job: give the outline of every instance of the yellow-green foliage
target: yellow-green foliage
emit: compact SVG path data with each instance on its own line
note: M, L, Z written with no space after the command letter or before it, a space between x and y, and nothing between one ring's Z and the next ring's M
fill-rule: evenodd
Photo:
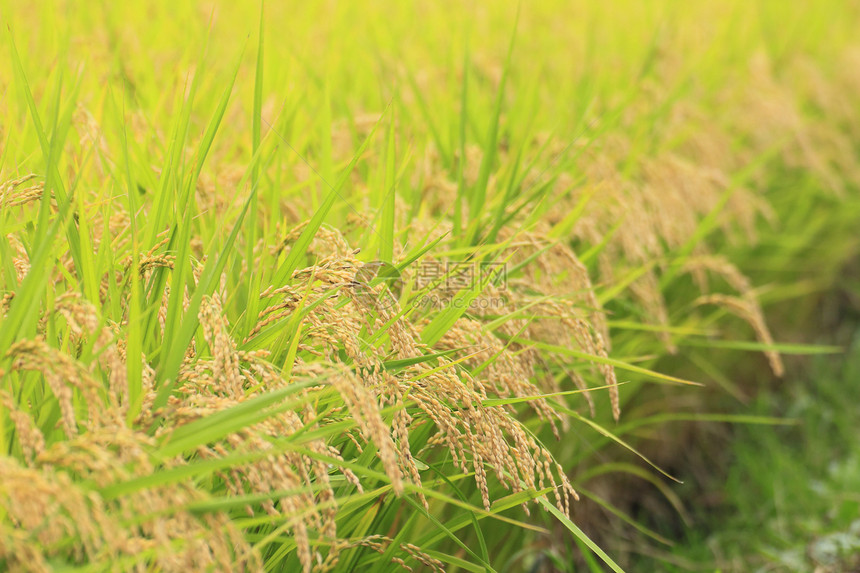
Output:
M489 570L600 557L616 572L621 568L579 528L578 491L609 506L614 494L589 492L585 478L636 445L635 424L654 414L648 393L658 383L689 395L694 384L717 382L733 393L732 363L714 363L707 347L760 351L777 378L785 372L782 354L815 349L774 342L760 295L780 301L809 291L789 284L797 263L824 239L843 245L821 255L818 287L826 289L857 242L849 232L858 184L860 43L853 43L860 19L856 2L676 2L648 2L406 3L287 3L171 2L78 4L0 2L4 35L0 74L0 475L0 568L43 571L66 566L101 570ZM754 280L762 250L784 241L770 262L787 273L763 291ZM659 359L670 354L699 369L657 373ZM659 467L634 470L660 485Z

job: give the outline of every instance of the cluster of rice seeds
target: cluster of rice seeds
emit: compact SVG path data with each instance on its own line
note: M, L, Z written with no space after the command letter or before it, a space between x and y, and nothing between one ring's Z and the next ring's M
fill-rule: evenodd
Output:
M0 298L0 312L5 316L8 312L10 308L12 300L14 299L14 293L11 292L3 294Z
M148 453L155 445L155 439L126 426L120 399L126 389L124 356L113 341L113 331L107 327L100 329L95 310L76 295L60 296L54 311L64 316L72 335L81 339L100 333L94 343L100 354L98 363L108 374L108 404L93 371L40 339L17 341L8 351L13 373L40 372L58 401L66 439L48 442L28 412L3 390L0 397L14 425L27 465L21 465L11 457L0 458L0 509L8 516L0 532L0 557L12 570L48 571L47 557L66 554L70 547L74 561L122 563L128 570L145 571L153 567L167 571L199 570L214 567L224 570L260 570L259 557L225 515L216 512L196 517L183 508L206 497L188 484L148 486L105 501L95 491L78 487L79 479L104 488L153 474L157 470ZM75 392L81 394L88 413L85 424L78 423L74 403ZM152 394L151 381L143 387ZM168 467L183 460L166 461Z
M308 254L324 257L328 256L348 258L356 253L349 245L341 232L326 225L322 225L317 231L307 251ZM286 233L278 245L273 248L271 254L277 256L291 245L294 241L298 239L308 224L308 220L295 226Z
M472 369L482 368L474 378L480 386L483 394L506 398L513 397L520 398L541 395L543 391L532 380L540 378L527 352L518 352L519 345L512 347L503 343L498 337L486 331L482 324L476 320L465 317L460 319L445 334L437 345L441 349L467 349L470 355L464 364ZM535 411L539 418L550 423L555 436L559 437L557 422L565 426L567 419L552 408L544 398L530 400L528 404ZM516 411L511 404L506 407L512 415Z
M115 324L102 326L96 308L90 303L83 300L78 292L69 292L58 297L55 302L54 312L64 317L69 327L71 335L82 345L89 337L95 338L92 351L98 358L90 368L90 373L95 377L95 367L98 366L108 379L108 399L111 407L105 411L105 416L114 416L117 420L125 416L129 406L127 398L128 386L125 352L119 326Z
M707 304L719 306L747 321L752 327L759 341L767 345L773 345L774 341L764 318L764 313L756 298L749 280L739 269L724 257L715 256L691 257L682 268L693 276L704 295L695 302L700 305ZM709 274L720 276L733 290L738 291L739 297L716 293L710 294ZM775 375L781 377L784 373L784 367L779 351L766 349L765 354Z
M391 429L384 421L380 413L378 400L356 375L347 369L340 369L338 375L331 376L331 382L346 404L350 414L357 424L365 440L377 447L379 457L387 474L391 480L393 491L399 495L403 493L403 476L398 457L398 450L393 438Z
M746 80L736 85L742 88L726 96L732 103L732 110L736 111L734 127L748 138L756 150L763 150L772 146L774 141L784 140L788 143L781 148L781 157L789 167L807 169L816 175L833 192L843 194L846 190L843 174L830 163L831 157L823 153L832 149L831 137L838 141L845 136L832 127L823 131L814 128L815 122L808 120L797 95L795 86L784 86L775 75L773 63L765 53L759 52L749 62ZM852 163L856 166L856 158Z
M379 407L403 403L400 391L387 395L378 390L392 376L383 370L378 359L379 349L370 347L360 340L359 334L367 321L366 305L373 299L356 286L354 279L360 264L342 238L325 241L330 246L334 245L340 254L328 254L313 267L298 270L293 273L294 286L266 290L265 298L281 298L262 311L247 340L252 339L266 327L291 315L298 307L303 297L318 304L306 314L299 349L324 361L307 363L300 359L293 366L293 375L301 377L326 377L340 394L364 437L376 446L379 457L395 491L401 492L406 475L415 484L420 484L420 477L409 448L408 438L411 419L404 409L395 413L393 423L389 426L382 419ZM414 345L414 332L404 334L401 320L387 331L393 345L411 357L421 355ZM338 290L350 297L350 304L342 305L332 290ZM351 360L351 365L344 365L338 355L341 348ZM309 291L302 286L310 281L312 285Z
M78 486L79 479L103 486L125 483L134 478L151 474L154 470L146 451L153 443L151 438L123 427L106 427L86 433L71 440L57 442L38 454L30 466L23 466L10 457L0 458L0 507L8 517L0 527L0 556L13 571L51 571L46 560L54 555L66 555L71 550L72 563L118 564L130 571L150 571L153 567L166 571L211 570L261 570L259 557L225 515L217 513L194 515L182 508L207 497L188 485L178 484L143 488L112 499L105 499L91 489Z
M126 529L111 524L103 503L95 496L89 496L77 486L67 472L44 470L20 465L14 458L3 456L0 460L0 505L6 517L0 524L0 559L13 571L47 572L51 570L45 548L57 545L67 539L74 540L72 551L77 561L87 557L97 560L106 545L114 545L115 537L106 539L106 535L116 536Z
M629 143L617 138L596 157L589 157L591 164L584 167L594 183L616 181L611 185L603 185L609 196L594 205L578 223L574 233L589 244L597 244L610 232L615 233L601 253L601 281L610 284L625 267L624 262L645 268L640 278L631 284L630 290L652 320L661 325L668 325L668 314L659 281L659 268L650 265L652 261L661 259L668 250L680 248L694 235L702 218L716 207L729 184L727 176L720 169L694 164L675 153L664 153L652 159L643 159L638 175L626 180L620 174L608 175L629 147ZM761 201L743 188L735 191L727 206L725 221L740 225L747 236L752 235L757 215L769 215ZM668 334L660 335L670 352L675 351ZM707 254L702 245L697 245L695 251L701 255ZM726 236L733 236L731 229L725 229Z
M79 165L83 163L80 153L87 155L92 154L100 176L104 176L105 170L104 160L111 161L111 155L108 144L97 121L91 112L79 102L72 118L72 125L79 135L79 152L73 152L74 159Z
M15 236L10 234L6 237L15 255L12 261L15 269L16 279L20 283L29 271L30 267L29 256L22 242Z
M237 188L247 166L227 161L220 163L213 157L213 163L218 171L213 175L203 171L196 183L196 192L195 199L200 213L221 213L228 212L237 207L241 208L242 196L225 190L231 190Z
M530 307L540 318L531 322L526 331L527 338L534 340L543 341L559 346L568 346L572 340L584 353L601 358L608 358L608 353L603 337L590 322L581 316L581 311L573 301L561 299L553 300L542 299L537 301L531 301ZM601 377L605 385L608 386L613 418L618 421L620 414L620 401L616 374L613 366L602 361L589 363L592 373ZM572 377L578 388L583 389L588 387L585 381L574 368L566 370ZM529 300L524 298L524 302Z
M13 372L40 371L57 398L68 440L45 447L45 438L26 413L15 405L8 393L1 396L18 433L18 441L28 461L81 475L98 470L96 481L103 487L133 478L121 468L134 468L136 475L147 475L156 469L145 457L117 462L109 458L117 452L142 452L141 445L119 443L131 431L123 425L126 407L125 357L112 328L101 326L95 309L74 293L58 297L53 311L64 318L72 338L80 344L95 336L93 353L100 357L92 368L100 367L107 374L109 405L105 406L94 372L41 340L15 342L8 352ZM148 407L154 399L151 369L144 369L144 409L135 423L142 428L152 424L155 415L165 416L157 436L206 415L229 408L258 393L284 387L287 383L261 352L238 352L222 316L221 303L216 297L207 297L200 308L201 329L212 356L189 361L180 373L181 390L160 413ZM221 569L231 569L257 559L253 551L246 547L240 560L229 548L237 545L230 540L220 541L212 536L239 534L226 524L224 516L212 515L199 520L174 509L188 503L186 487L148 488L116 500L128 520L145 509L167 513L169 524L140 524L140 533L113 523L98 534L122 537L122 547L111 546L111 556L123 555L124 547L134 547L126 553L153 552L153 561L165 570L195 569L208 563L218 563ZM337 509L326 463L296 454L271 454L254 463L233 467L221 475L231 495L304 489L308 492L279 498L262 506L270 514L288 519L296 536L299 556L306 571L322 558L313 556L309 540L310 527L331 539L336 538L335 519ZM218 458L237 452L264 452L272 448L271 440L309 427L317 413L307 408L302 415L289 410L196 451L201 458ZM351 397L360 426L378 444L388 467L395 467L392 439L380 430L382 421L361 388L339 388ZM81 434L74 407L74 391L80 392L89 411L85 432ZM338 458L340 453L318 439L304 446L321 455ZM356 476L346 469L340 470L349 482L362 489ZM187 543L176 545L186 531L193 531ZM397 472L392 477L397 491L402 491ZM150 440L141 434L128 439Z
M507 292L513 306L528 306L534 317L525 331L526 337L550 335L545 341L566 347L574 339L584 352L606 359L612 346L605 312L597 297L588 270L573 250L567 245L535 233L521 233L516 246L517 250L515 261L533 257L530 263L523 268L524 277L518 281L509 281ZM600 363L591 363L592 372L599 371L604 383L609 386L614 418L618 419L620 412L616 375L612 366ZM587 390L588 385L582 376L566 358L558 356L547 356L533 351L532 358L541 361L549 372L548 360L558 363L579 389ZM522 326L515 321L510 321L501 327L508 336L516 335ZM595 402L587 391L584 395L593 416ZM537 302L535 293L543 294L547 301ZM550 374L548 380L555 380ZM553 386L552 391L560 390Z
M338 563L340 554L344 549L359 547L366 547L380 554L384 554L395 540L383 535L372 535L358 539L345 539L337 540L333 545L337 545L337 551L331 551L325 561L314 568L314 573L327 573L334 570ZM435 573L444 573L445 568L442 562L430 556L413 544L405 543L398 544L401 551L409 556L426 570ZM405 570L410 572L414 571L413 567L407 564L405 559L395 556L390 560Z
M383 356L395 359L417 358L431 350L419 344L420 334L417 325L399 315L398 308L374 304L375 299L355 287L353 279L361 266L344 240L328 237L327 244L330 250L314 267L297 270L293 275L293 287L270 289L265 295L284 297L263 311L251 338L272 322L283 319L296 309L300 299L307 291L300 285L311 284L308 300L318 302L306 315L302 344L315 349L315 354L337 364L341 363L340 350L345 353L356 376L334 376L334 382L351 411L359 412L362 433L377 437L374 443L393 483L402 476L420 485L420 475L408 441L410 428L421 422L416 415L433 422L438 431L438 438L429 445L445 444L456 465L464 471L474 471L484 506L489 509L490 499L487 469L492 470L499 482L512 491L543 488L547 484L556 488L559 509L569 512L569 498L576 495L561 468L556 465L549 454L504 407L488 407L481 404L488 396L485 388L463 370L444 358L435 366L419 363L393 373L385 370L381 363ZM390 427L385 430L396 445L397 464L392 466L389 438L383 438L378 413L380 406L405 406L413 402L421 414L398 410ZM368 345L361 337L371 337L382 329L385 334L375 346ZM336 288L348 297L350 303L342 304L330 293ZM296 373L311 366L297 361ZM522 385L517 392L534 392L534 388ZM358 402L377 401L375 406L368 403L359 407ZM547 407L543 414L551 416Z
M0 402L6 410L14 426L17 436L18 442L24 455L25 460L31 465L36 455L45 450L45 437L35 424L31 416L27 413L21 410L11 394L4 390L0 390ZM1 369L0 371L0 379L6 374Z
M563 346L576 343L583 352L602 358L608 357L610 342L606 314L596 295L588 270L569 246L536 233L520 232L508 249L513 255L509 265L528 263L521 267L517 277L509 277L503 288L488 284L484 294L504 303L501 313L516 313L518 308L527 308L529 318L507 320L498 327L501 334L513 338L532 339ZM495 358L488 366L494 381L507 385L511 373L523 372L531 380L542 380L551 392L560 391L551 372L553 363L558 364L580 389L587 390L588 384L567 358L539 352L515 341L501 347L497 336L481 331L481 323L473 322L468 329L458 329L457 323L442 341L452 347L463 346L469 339L463 332L471 333L472 338L479 337L482 345L496 349ZM613 414L617 420L620 415L617 380L613 366L600 362L591 362L592 373L598 373L610 390ZM593 398L586 391L585 398L593 414L594 410ZM478 317L489 313L479 308L474 311ZM547 406L545 401L536 401L535 407ZM510 391L502 389L502 395L510 395ZM512 367L511 360L519 365ZM461 318L458 324L468 320ZM507 370L507 375L498 370Z
M365 111L355 113L348 118L334 121L331 128L333 157L337 158L348 159L354 154L356 148L371 132L383 116L382 112L369 112Z
M743 319L750 324L754 331L758 340L766 346L774 346L774 341L767 325L760 307L755 299L750 296L739 297L720 294L713 294L700 297L695 303L699 305L709 304L721 307ZM785 371L783 361L778 351L770 349L764 351L773 372L777 377L782 377Z
M261 503L263 510L274 517L284 518L292 529L296 539L298 556L306 572L322 558L311 549L309 531L316 530L326 538L335 539L337 506L327 464L316 457L290 452L275 452L272 440L293 434L303 429L313 428L317 414L309 405L300 412L289 410L277 413L259 423L229 435L217 443L199 447L196 454L203 459L223 458L235 453L273 452L259 460L235 466L220 474L230 495L241 495L249 492L261 494L293 490L299 492ZM201 326L211 357L197 356L181 369L179 395L170 397L165 414L167 419L159 429L159 435L167 435L176 428L207 415L230 408L261 393L285 387L288 383L266 360L262 353L239 352L229 332L218 297L205 297L199 315ZM340 459L340 453L322 440L313 440L302 445L318 456ZM347 468L340 468L341 474L361 491L359 479Z
M451 216L451 206L456 202L459 184L456 180L452 180L448 174L448 170L442 167L442 156L435 147L429 146L420 161L412 180L412 187L420 191L422 198L422 205L432 217L438 218L440 215ZM468 186L474 185L478 180L480 167L484 152L478 145L468 144L465 149L465 157L461 157L459 150L454 151L453 158L456 163L453 170L458 173L462 162L464 184ZM465 228L469 219L468 207L463 208L461 224ZM495 184L495 176L491 175L488 185L492 188ZM434 224L439 221L432 219L428 220ZM502 158L507 155L502 151Z
M708 275L713 274L721 277L734 290L746 297L753 297L752 286L748 277L726 258L721 256L711 255L707 256L690 257L684 264L683 270L692 276L701 292L706 294L712 291Z
M466 348L475 355L465 362L472 369L487 363L476 380L484 390L502 397L532 396L546 391L555 392L561 389L551 372L557 364L581 390L587 390L587 383L568 358L540 352L518 341L505 343L494 333L485 330L481 320L498 316L514 314L521 308L528 308L527 319L511 318L496 327L503 337L527 339L537 335L539 340L565 346L574 341L584 352L606 359L609 349L609 331L605 313L597 297L587 269L569 246L536 233L520 232L513 238L503 229L499 237L510 239L509 246L498 258L503 259L511 255L508 266L521 266L516 277L510 275L504 285L488 284L477 300L494 301L491 305L471 305L469 314L475 318L461 317L444 335L437 345L444 349ZM604 383L609 386L614 417L620 416L616 376L613 367L598 361L591 364L592 373L598 372ZM557 436L556 420L566 427L568 419L554 411L543 398L529 402L541 418L550 421ZM433 307L444 307L458 292L436 287ZM594 403L591 394L584 392L585 400L594 415ZM444 262L425 257L425 262L436 263L444 269Z
M504 407L482 405L488 396L484 387L465 370L459 369L448 359L440 357L438 366L420 362L394 374L383 370L380 365L374 367L372 356L355 354L360 348L345 343L348 355L359 364L366 364L370 360L369 368L364 368L365 379L384 403L401 404L406 400L412 401L437 428L437 436L427 446L446 445L454 464L464 471L473 471L485 508L490 509L487 467L492 469L499 482L513 492L543 488L546 483L555 488L559 509L569 512L569 497L577 497L564 472L551 460L551 456ZM369 326L372 331L386 325L394 356L399 359L413 358L423 353L416 342L421 337L414 324L395 316L396 308L377 308L376 323ZM401 463L406 465L407 475L417 477L414 459L401 449ZM408 434L405 427L399 431L395 427L395 435L402 444ZM403 418L408 424L416 421Z
M60 410L63 428L68 438L77 437L79 429L75 411L74 398L76 390L80 392L87 408L90 425L97 425L107 413L102 407L98 384L83 365L70 356L48 345L44 340L38 338L30 340L20 340L11 346L4 357L12 361L12 372L23 373L27 371L35 371L42 375L57 401Z
M24 184L30 182L36 178L36 174L29 174L5 182L0 184L0 208L8 208L25 205L32 202L39 200L42 196L44 189L44 184L40 182L22 188Z
M418 381L401 389L409 392L408 396L437 427L439 441L447 445L455 465L464 471L474 471L485 509L490 509L487 467L493 470L498 481L513 492L542 488L548 485L555 488L559 510L569 513L569 497L577 498L563 470L551 461L551 454L503 407L488 407L481 404L486 397L466 373L454 374L454 369L438 371L426 376L427 367L418 366L414 370ZM557 471L558 479L553 473L553 465ZM471 456L471 469L467 462Z
M499 239L508 241L507 246L496 258L508 260L507 267L518 269L515 274L507 274L505 283L502 288L507 292L513 287L527 288L544 294L568 298L576 301L589 311L589 319L593 321L596 329L602 332L607 331L605 313L597 297L588 269L578 256L567 240L552 239L548 235L552 225L561 221L557 213L548 213L546 218L538 221L532 225L534 229L529 231L504 228L499 231ZM568 178L568 174L562 174L561 178Z
M774 222L774 212L760 194L729 180L729 175L771 149L775 140L788 142L779 149L780 159L789 167L808 169L836 194L844 193L845 180L860 181L860 170L844 128L857 130L856 115L845 100L846 86L860 84L855 68L838 67L832 78L802 58L780 64L790 70L784 78L811 78L817 81L787 83L777 78L772 61L759 53L742 72L737 73L715 97L721 113L715 118L697 102L681 99L673 102L664 125L657 132L657 139L672 143L671 150L640 158L634 169L622 169L633 148L630 138L619 134L602 136L582 157L578 169L587 176L587 186L600 186L602 200L592 202L574 229L574 235L589 244L598 244L611 230L615 234L600 254L600 279L608 283L629 264L644 266L692 239L701 218L726 200L719 221L727 242L755 242L758 219ZM655 322L665 325L669 317L660 287L658 268L649 268L631 287L631 292ZM665 89L654 83L645 92L645 101L628 109L624 120L632 128L644 109L654 108L650 98L665 96ZM731 306L750 320L760 315L755 301L744 295ZM804 112L805 99L822 111L842 118L842 124L822 122ZM698 258L710 256L700 243L693 253ZM847 61L858 61L857 51L841 55ZM761 320L755 319L761 339L766 330ZM675 349L666 333L661 336L670 351ZM690 125L709 126L705 129L690 130ZM697 271L697 283L702 284L701 271ZM773 366L778 366L774 356L769 357ZM581 197L575 196L570 199L575 204Z
M224 514L214 513L196 517L181 508L204 496L187 484L151 487L108 501L75 485L80 478L106 487L158 471L146 452L173 429L289 383L264 351L239 351L223 315L226 275L216 296L204 298L199 319L208 351L190 345L179 377L180 389L161 412L153 412L154 371L143 364L143 412L134 423L142 427L163 417L155 439L125 426L127 381L121 325L102 325L94 308L76 295L64 295L54 301L52 313L63 317L78 350L92 340L93 364L87 366L39 338L18 341L6 352L13 372L24 382L28 371L40 372L57 401L66 440L35 424L27 409L3 389L0 399L15 428L24 463L0 457L0 507L8 517L0 526L0 558L14 569L49 570L45 547L63 547L70 538L75 560L124 559L131 569L259 569L259 558ZM303 300L319 302L304 318L292 379L314 378L331 385L343 399L344 408L355 421L358 433L346 436L361 449L360 439L373 444L396 493L422 482L409 440L410 430L431 421L438 431L417 455L446 447L458 469L474 472L484 507L490 509L489 471L510 491L554 486L558 507L567 514L576 493L547 450L515 419L513 407L483 405L488 397L530 397L557 383L551 369L561 367L583 390L588 385L573 363L487 332L480 309L457 321L438 344L439 349L464 347L476 352L461 366L446 358L389 373L382 361L418 357L431 350L419 344L421 319L405 318L356 287L357 254L338 231L323 226L307 250L320 259L315 266L295 271L288 286L269 288L262 296L271 300L245 342L296 312ZM608 284L621 273L648 266L630 291L656 323L669 323L655 260L688 243L703 217L721 204L731 183L728 175L779 140L791 141L780 153L787 166L808 168L838 193L844 191L843 179L860 180L850 141L838 129L805 118L795 88L780 84L766 58L758 57L732 90L721 95L726 112L721 122L710 121L699 106L682 100L673 103L660 138L676 143L627 169L622 167L634 147L627 135L607 135L585 152L578 166L589 188L600 189L601 200L592 202L574 228L573 237L593 246L613 235L598 257L599 277ZM554 243L539 233L521 233L513 244L516 262L539 253L504 293L491 284L487 294L504 298L504 313L528 306L533 320L510 320L498 326L499 334L580 347L585 353L606 358L610 342L606 319L585 266L566 243ZM336 503L328 465L311 456L273 452L257 461L230 468L220 474L228 494L302 491L262 503L263 510L290 524L303 568L324 571L335 567L342 548L364 546L384 554L392 540L381 536L339 541L335 527ZM734 266L698 245L684 267L704 294L695 303L720 306L748 321L763 344L774 344L748 279ZM285 411L195 451L202 459L273 450L272 440L324 422L309 404L298 411ZM741 186L729 195L719 222L728 241L754 241L758 218L774 219L763 197ZM860 128L846 95L860 86L859 66L842 66L835 81L810 81L803 98L839 117L855 134ZM437 215L457 192L457 184L444 175L439 154L429 149L416 177L430 213ZM91 216L94 245L110 238L114 252L128 252L127 213L117 208L106 222L98 209ZM23 206L41 199L45 187L29 174L0 184L0 209ZM81 107L74 116L81 150L93 149L101 173L108 149L95 118ZM216 187L236 184L238 172L226 170L215 179L202 178L198 186L202 209L224 210L233 204ZM137 271L147 281L157 268L172 269L175 262L165 238L140 257ZM420 217L408 222L413 235L436 237L450 231L452 222ZM618 392L613 367L598 362L590 366L609 385L613 416L619 417ZM475 182L483 151L470 145L462 158L466 183ZM29 259L21 241L9 235L18 281L29 272ZM555 429L566 421L542 398L528 404ZM400 550L428 570L442 571L443 565L412 546L401 543ZM340 459L340 453L320 439L304 445L320 457ZM293 228L273 251L276 257L300 236L306 223ZM738 295L711 293L710 274L721 277ZM310 547L312 528L331 546L325 558ZM766 351L772 370L780 376L785 370L777 351ZM820 77L819 71L798 61L789 64L805 77ZM663 97L663 87L652 81L643 99ZM158 314L162 329L169 297L165 288ZM631 105L623 122L640 121L638 105ZM400 406L389 424L380 413L385 406ZM337 470L360 490L358 478L346 468ZM6 312L13 295L7 292L0 301L0 312ZM59 262L74 276L72 259L66 254ZM712 127L689 133L690 122ZM385 330L372 346L363 339ZM362 119L354 129L365 132L370 122ZM858 52L844 56L848 62L860 61ZM671 338L663 333L668 350L673 350ZM188 463L180 457L163 464ZM564 276L559 284L544 278ZM344 143L353 138L341 129ZM404 559L393 560L411 571Z
M641 157L634 168L623 168L634 147L628 137L618 134L603 137L584 154L577 167L586 175L587 188L600 187L601 200L592 202L574 228L574 236L588 244L598 244L610 233L614 234L599 255L600 281L609 284L621 273L642 269L641 276L629 286L631 293L654 323L668 324L667 306L661 291L660 278L664 255L684 246L696 235L701 219L723 204L718 220L727 242L755 242L758 220L774 221L775 215L761 194L730 180L729 175L771 148L774 141L784 140L790 143L779 151L785 164L809 169L838 193L841 188L834 179L832 166L823 161L821 149L831 149L846 137L837 129L809 119L802 113L796 90L781 84L774 76L767 58L757 57L751 64L750 70L719 95L723 112L722 122L709 121L701 107L683 99L672 104L665 126L657 133L658 139L673 142L671 150L661 151L650 157ZM761 340L768 331L745 279L734 269L728 279L743 296L730 306L753 323ZM820 93L809 96L822 106L838 104L839 96ZM693 248L693 257L700 262L712 256L701 242ZM693 270L698 285L707 293L703 267ZM669 352L676 351L667 331L659 334ZM772 352L768 356L775 371L780 371L778 358ZM847 172L856 172L856 159L844 162ZM690 124L712 126L703 130L689 131ZM636 110L631 110L627 122L637 122ZM739 135L746 146L736 146ZM652 96L662 92L655 84ZM572 205L582 198L573 194Z

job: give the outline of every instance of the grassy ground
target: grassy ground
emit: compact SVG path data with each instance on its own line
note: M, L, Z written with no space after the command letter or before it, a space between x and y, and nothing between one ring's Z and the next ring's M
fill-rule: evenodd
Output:
M701 503L693 514L696 524L670 554L658 552L640 560L635 570L690 571L815 571L822 572L855 571L860 565L860 463L856 428L860 420L856 406L858 399L857 382L860 377L860 340L855 336L844 357L816 360L809 371L794 377L776 392L765 392L757 397L750 411L765 416L778 416L795 423L777 427L735 428L722 446L726 448L725 466L713 469L715 475L706 488L719 495L709 503Z
M833 354L834 348L811 344L821 301L837 290L857 249L860 119L853 94L860 90L857 3L775 2L543 2L497 7L476 3L244 5L225 2L159 1L141 5L0 2L3 41L0 80L0 567L15 570L238 570L371 571L624 570L643 541L670 543L659 516L681 525L689 512L673 476L713 452L682 424L711 420L770 427L772 410L751 408L761 390L773 389L791 355Z

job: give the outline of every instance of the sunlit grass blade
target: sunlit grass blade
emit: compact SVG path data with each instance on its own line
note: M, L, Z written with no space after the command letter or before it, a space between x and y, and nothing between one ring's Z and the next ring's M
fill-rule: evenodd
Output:
M506 85L511 63L519 17L519 4L517 11L504 65L499 83L482 160L477 180L470 193L469 208L470 223L467 229L468 244L476 244L480 231L481 217L488 190L490 175L495 166L498 150L497 145Z
M538 501L544 508L552 514L580 541L585 545L616 573L624 573L624 570L616 563L598 546L577 526L558 509L544 498L539 498Z
M840 354L846 350L842 347L825 345L812 345L785 343L765 344L760 342L736 340L729 340L685 338L678 342L682 346L713 348L720 348L758 352L775 351L781 354L796 355Z
M379 258L385 262L393 263L394 251L394 232L396 189L395 137L394 127L396 122L392 111L389 121L386 140L385 159L385 172L381 210L380 241Z
M610 365L618 369L640 374L659 382L667 382L676 384L696 386L702 386L702 384L697 382L682 379L677 377L664 374L609 357L599 356L586 353L569 348L527 339L518 337L515 341L551 352L570 356L591 362Z
M324 220L326 216L338 199L344 200L341 194L351 172L364 153L371 141L382 118L376 123L334 186L329 191L322 203L308 223L297 240L291 246L287 257L274 276L272 283L281 287L298 267L301 261L306 255L307 249Z
M179 371L185 351L193 338L199 324L198 312L204 296L211 294L226 264L247 211L256 194L253 190L230 233L216 259L209 260L204 268L184 315L173 343L167 350L167 354L158 371L158 379L161 384L153 406L159 408L165 404L176 383L176 377Z
M506 398L492 398L484 399L481 403L485 406L491 407L523 403L550 398L579 394L608 389L614 386L595 386L590 388L556 392L544 394ZM627 383L622 381L615 386L621 386Z

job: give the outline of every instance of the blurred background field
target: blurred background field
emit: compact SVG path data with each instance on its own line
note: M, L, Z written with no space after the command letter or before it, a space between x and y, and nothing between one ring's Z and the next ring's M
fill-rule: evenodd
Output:
M0 376L0 567L15 570L143 570L534 571L842 571L857 568L860 549L857 440L860 199L860 2L813 1L432 3L35 2L0 1ZM426 268L502 264L507 273L447 289L419 282ZM375 278L379 260L398 277L396 290Z

